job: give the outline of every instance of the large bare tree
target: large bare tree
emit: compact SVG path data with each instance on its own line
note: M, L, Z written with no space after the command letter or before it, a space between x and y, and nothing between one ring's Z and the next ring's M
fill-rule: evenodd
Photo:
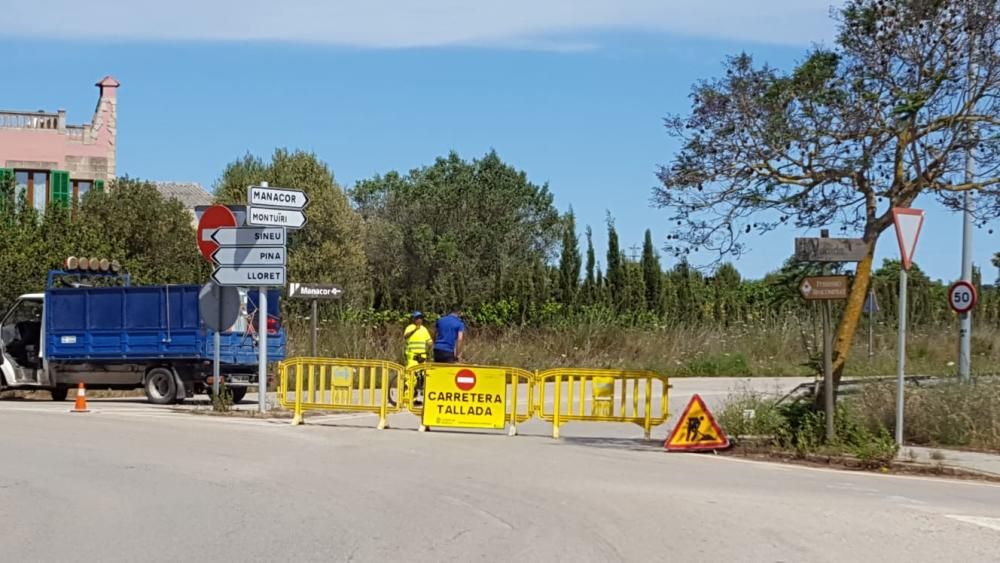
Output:
M837 226L842 232L863 237L868 254L857 266L854 283L837 332L834 356L835 381L839 383L863 306L878 236L892 225L891 207L908 207L923 194L934 196L951 209L963 209L963 192L975 191L975 214L980 223L1000 215L1000 0L849 0L836 17L840 29L834 46L813 48L790 73L755 63L747 53L727 59L725 76L696 84L692 92L693 107L690 115L667 117L668 132L682 141L682 147L658 175L663 185L654 189L654 204L672 211L676 230L670 235L668 249L680 254L707 250L737 256L746 250L746 236L787 225L801 230ZM976 180L964 179L966 150L975 149Z

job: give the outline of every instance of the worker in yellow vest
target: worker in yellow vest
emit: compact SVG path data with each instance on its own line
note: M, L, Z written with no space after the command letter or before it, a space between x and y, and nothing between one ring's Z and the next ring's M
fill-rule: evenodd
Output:
M405 351L406 367L409 368L423 362L427 359L430 347L434 344L429 330L423 325L424 321L424 317L421 311L415 311L411 316L411 323L404 329Z

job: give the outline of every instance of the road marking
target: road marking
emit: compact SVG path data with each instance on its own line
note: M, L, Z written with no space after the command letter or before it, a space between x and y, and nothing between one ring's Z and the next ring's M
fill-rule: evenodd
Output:
M952 515L944 515L948 518L962 522L971 524L995 530L1000 532L1000 518L974 516Z
M845 477L857 476L862 477L889 479L900 479L913 480L946 484L1000 488L1000 484L990 482L971 480L952 479L940 477L927 477L908 475L884 474L860 471L832 469L772 461L751 459L744 459L731 456L713 455L707 455L695 453L673 453L674 457L680 455L692 458L708 459L739 463L752 464L780 471L792 471L796 470L832 473Z

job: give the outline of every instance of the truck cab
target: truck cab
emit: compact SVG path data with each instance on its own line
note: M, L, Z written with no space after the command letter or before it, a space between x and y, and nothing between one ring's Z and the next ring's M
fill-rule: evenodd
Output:
M0 322L0 372L2 376L1 387L5 383L9 387L26 386L43 386L50 385L44 365L44 341L42 337L44 329L44 293L33 293L21 296L3 316Z

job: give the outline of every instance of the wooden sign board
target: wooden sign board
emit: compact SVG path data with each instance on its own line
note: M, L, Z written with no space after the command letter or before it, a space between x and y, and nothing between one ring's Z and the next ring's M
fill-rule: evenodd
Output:
M863 240L858 238L795 238L795 252L794 256L797 261L808 262L859 262L864 259L867 252L867 246Z
M817 276L804 278L800 284L799 289L801 296L806 300L842 300L847 299L850 287L849 278L846 276Z

